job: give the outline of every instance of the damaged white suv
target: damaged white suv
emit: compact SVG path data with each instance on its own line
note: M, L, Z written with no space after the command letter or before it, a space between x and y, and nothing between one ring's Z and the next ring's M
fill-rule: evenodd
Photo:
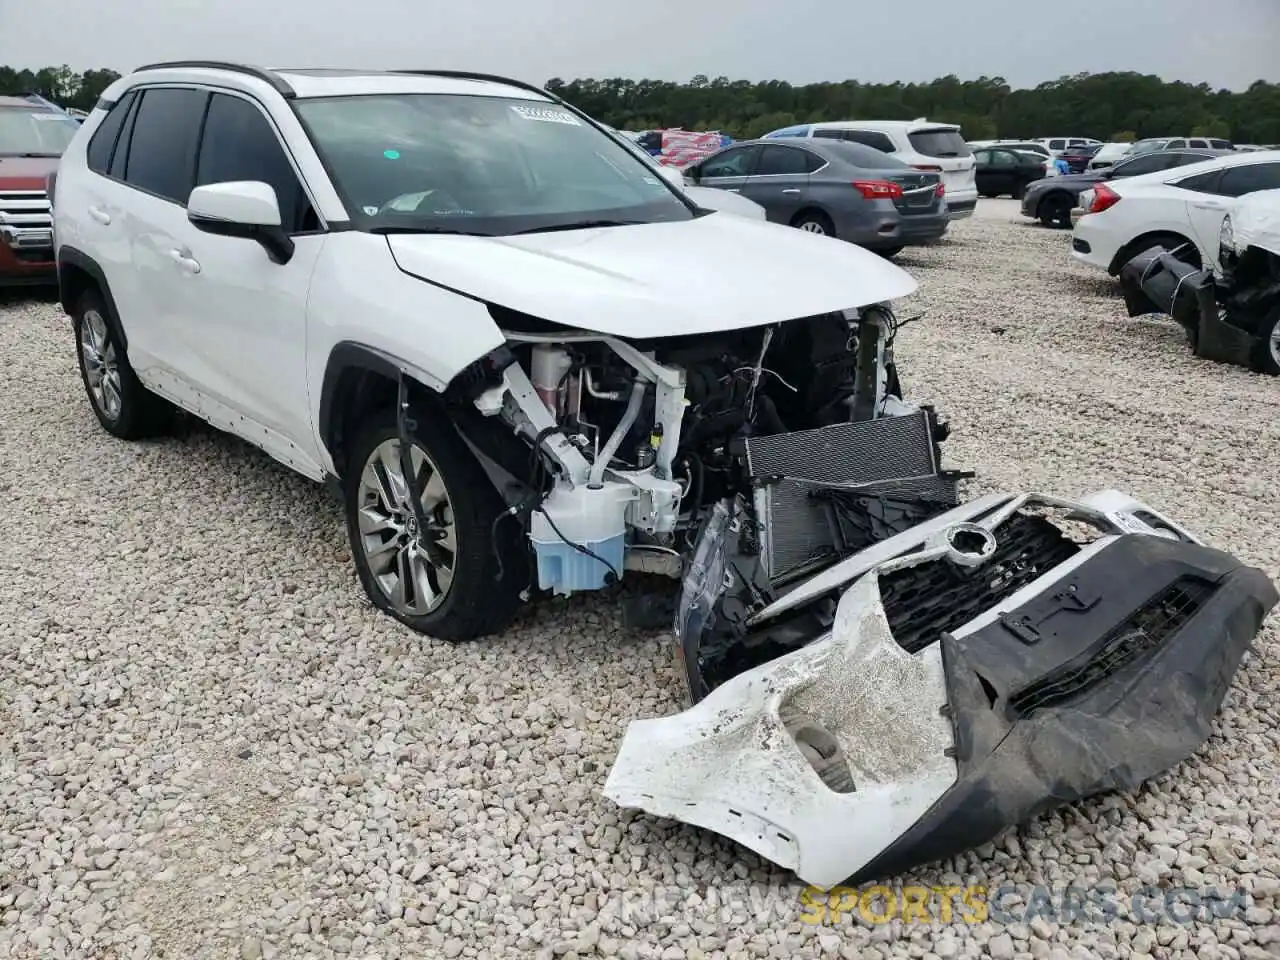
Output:
M1139 780L1184 758L1201 743L1244 651L1277 598L1273 584L1145 505L1110 491L1077 503L1008 494L960 505L956 474L942 469L939 446L947 431L930 409L904 400L892 357L899 323L888 303L916 289L909 274L857 246L705 208L579 111L534 87L496 77L448 72L275 71L191 61L144 68L110 86L66 152L51 190L62 302L73 319L85 389L102 427L122 439L162 432L176 406L240 436L343 496L354 564L372 602L418 631L457 641L500 630L534 589L560 594L601 589L635 570L683 579L674 624L695 707L673 718L640 721L628 734L605 791L618 802L718 830L822 885L951 853L1055 804Z

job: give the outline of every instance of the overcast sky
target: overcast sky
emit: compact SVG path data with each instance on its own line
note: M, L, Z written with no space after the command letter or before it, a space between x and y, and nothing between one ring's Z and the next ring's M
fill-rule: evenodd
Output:
M964 79L1001 75L1015 86L1028 86L1069 73L1129 70L1239 89L1257 79L1280 80L1280 0L737 0L726 4L703 0L162 0L0 0L0 64L31 67L66 63L77 69L108 67L122 72L147 61L212 57L274 66L437 67L498 72L540 84L550 77L624 77L686 80L699 73L748 79L918 81L953 73Z

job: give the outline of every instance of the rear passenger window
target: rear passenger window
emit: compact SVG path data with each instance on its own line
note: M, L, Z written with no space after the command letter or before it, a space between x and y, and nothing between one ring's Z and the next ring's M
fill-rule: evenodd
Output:
M196 157L200 126L209 94L202 91L183 88L154 88L144 92L133 126L124 178L130 185L185 206L194 182Z
M1214 170L1208 172L1184 178L1173 185L1180 188L1197 192L1213 194L1219 193L1219 185L1222 178L1222 171Z
M1232 150L1233 146L1229 141L1214 139L1209 141L1211 149L1228 150Z
M112 106L91 138L87 148L87 162L89 169L100 174L106 175L123 125L135 97L135 91L129 91Z
M1228 168L1223 174L1218 192L1224 196L1239 197L1258 191L1280 188L1280 163L1260 163Z
M301 184L271 123L253 103L235 96L214 93L210 103L196 169L195 186L232 181L260 181L269 184L276 193L284 229L291 233L317 229L319 224L311 209Z
M807 151L786 147L769 145L763 147L754 175L802 175L817 167L820 163L810 168L808 158L814 156Z
M852 130L844 132L844 139L850 141L862 144L885 153L891 153L895 152L894 144L886 134L870 131L862 131Z

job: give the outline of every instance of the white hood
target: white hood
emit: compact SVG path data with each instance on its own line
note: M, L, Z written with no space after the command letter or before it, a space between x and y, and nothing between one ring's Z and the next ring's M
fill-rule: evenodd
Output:
M729 330L859 307L907 296L918 287L911 275L873 253L844 242L787 227L714 212L690 221L552 232L495 238L440 235L394 235L387 238L399 267L411 275L488 302L566 326L628 338L644 338Z

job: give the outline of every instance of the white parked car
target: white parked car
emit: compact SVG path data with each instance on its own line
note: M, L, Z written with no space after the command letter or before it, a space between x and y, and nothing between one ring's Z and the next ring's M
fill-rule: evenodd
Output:
M1083 214L1073 225L1073 256L1080 261L1104 269L1113 276L1133 257L1156 246L1180 249L1179 255L1196 264L1216 267L1221 227L1239 197L1258 191L1280 187L1280 151L1229 154L1215 159L1131 178L1101 182L1080 195Z
M1110 142L1103 144L1094 154L1087 165L1087 170L1096 170L1109 168L1128 156L1133 145L1129 142Z
M894 156L917 169L936 172L941 175L952 220L970 217L977 205L976 165L971 148L964 140L959 126L919 119L911 121L837 121L794 125L767 133L764 138L807 137L846 140L863 144Z
M1051 155L1056 158L1062 156L1070 149L1097 145L1101 145L1101 141L1092 138L1078 137L1053 137L1051 138L1041 138L1036 141L1050 151Z

